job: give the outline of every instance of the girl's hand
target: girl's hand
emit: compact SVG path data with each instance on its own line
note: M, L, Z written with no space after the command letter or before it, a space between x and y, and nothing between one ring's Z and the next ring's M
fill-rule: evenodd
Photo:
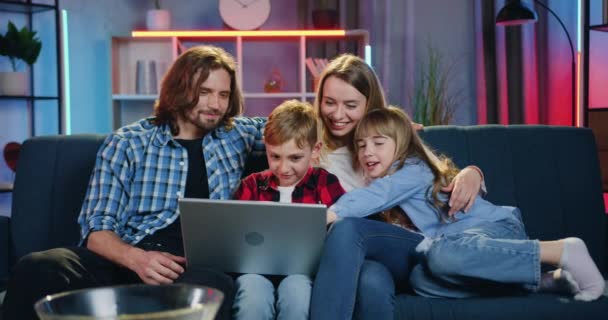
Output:
M482 181L482 177L478 170L468 167L462 169L449 185L440 189L444 192L452 192L449 201L450 209L447 215L452 216L456 213L462 210L466 212L471 208L480 189Z
M326 224L328 225L338 219L336 213L328 209L327 211L326 220Z

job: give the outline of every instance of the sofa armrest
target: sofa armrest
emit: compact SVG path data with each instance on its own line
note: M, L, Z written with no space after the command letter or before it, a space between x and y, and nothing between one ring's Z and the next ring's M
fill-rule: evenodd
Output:
M10 218L4 216L0 216L0 291L4 287L6 282L8 278L9 270L9 224Z

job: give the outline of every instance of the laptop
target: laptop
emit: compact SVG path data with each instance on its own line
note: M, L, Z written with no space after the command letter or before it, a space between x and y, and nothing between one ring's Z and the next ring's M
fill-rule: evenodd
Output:
M179 204L182 234L185 254L188 266L200 266L214 268L226 272L264 274L268 275L281 275L302 274L313 276L317 269L326 233L326 206L319 204L298 204L258 201L218 200L180 198Z

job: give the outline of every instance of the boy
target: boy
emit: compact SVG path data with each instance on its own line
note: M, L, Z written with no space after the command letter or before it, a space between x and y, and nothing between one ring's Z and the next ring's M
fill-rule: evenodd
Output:
M291 203L321 203L330 206L345 192L336 176L321 168L313 168L312 163L319 158L321 147L319 140L317 117L310 103L294 100L282 102L270 115L264 131L264 140L266 148L269 170L252 174L244 179L235 194L233 199L242 200L273 201ZM276 312L274 287L271 281L263 276L254 274L245 274L236 279L237 292L233 308L235 319L274 319L277 313L279 319L308 319L308 314L312 284L310 278L304 275L289 275L281 281L277 290Z

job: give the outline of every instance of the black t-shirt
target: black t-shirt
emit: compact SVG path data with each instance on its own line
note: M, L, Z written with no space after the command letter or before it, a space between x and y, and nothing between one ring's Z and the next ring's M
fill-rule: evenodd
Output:
M202 138L192 140L176 139L176 141L186 149L188 154L188 167L186 183L185 197L190 198L209 198L209 189L205 162L203 154L202 143ZM148 250L166 251L178 255L183 255L181 228L179 216L174 222L165 228L157 231L153 234L145 237L138 246Z

